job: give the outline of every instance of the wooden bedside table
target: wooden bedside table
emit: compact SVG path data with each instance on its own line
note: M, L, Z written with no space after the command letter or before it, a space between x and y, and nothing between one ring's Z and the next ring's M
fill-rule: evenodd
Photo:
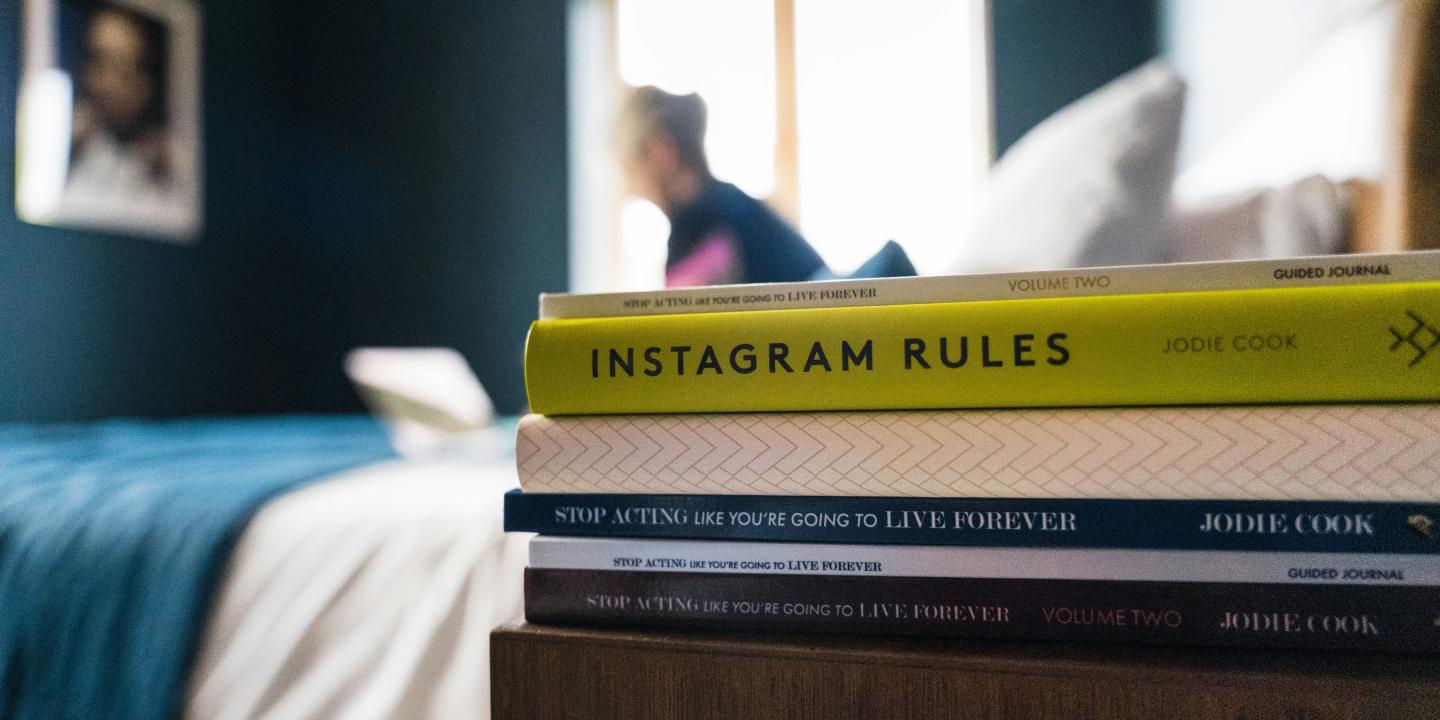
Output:
M570 718L948 718L1020 719L1025 718L1440 718L1440 664L1430 657L1301 651L1266 651L1020 642L939 641L883 638L583 629L515 624L496 629L491 636L492 710L495 720Z

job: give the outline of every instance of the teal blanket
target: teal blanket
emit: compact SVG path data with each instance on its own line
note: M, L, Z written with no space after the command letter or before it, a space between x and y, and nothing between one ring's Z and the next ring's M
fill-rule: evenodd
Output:
M119 421L59 426L0 426L0 718L20 720L178 718L191 664L215 590L232 547L247 522L267 499L313 480L387 457L392 453L380 427L363 417L299 417L291 418L156 422Z

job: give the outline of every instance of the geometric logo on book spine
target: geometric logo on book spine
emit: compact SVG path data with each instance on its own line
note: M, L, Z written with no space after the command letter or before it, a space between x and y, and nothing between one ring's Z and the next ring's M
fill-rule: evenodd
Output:
M1414 354L1407 366L1413 367L1426 358L1431 352L1440 346L1440 331L1428 323L1418 314L1411 310L1407 310L1406 314L1411 319L1412 323L1408 329L1404 330L1397 329L1393 326L1388 329L1395 339L1389 349L1393 352L1404 346L1408 347Z

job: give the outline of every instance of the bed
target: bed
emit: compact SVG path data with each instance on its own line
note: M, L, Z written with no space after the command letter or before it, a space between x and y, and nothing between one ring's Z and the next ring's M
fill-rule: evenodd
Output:
M257 514L239 541L202 640L188 694L185 717L200 720L252 718L488 718L488 634L491 627L520 615L525 538L502 532L502 495L517 485L511 458L492 460L389 460L339 474L271 501Z
M488 716L488 631L519 614L525 538L502 533L502 493L515 486L512 423L490 431L482 452L421 460L396 458L381 427L366 417L291 417L157 422L115 421L57 426L0 425L0 718L479 718Z

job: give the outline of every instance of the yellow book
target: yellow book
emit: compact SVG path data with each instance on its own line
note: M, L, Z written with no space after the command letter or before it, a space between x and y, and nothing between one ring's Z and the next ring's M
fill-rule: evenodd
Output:
M585 414L728 412L1440 400L1440 282L1409 283L737 312L659 316L541 320L532 324L524 361L531 411L549 415Z

